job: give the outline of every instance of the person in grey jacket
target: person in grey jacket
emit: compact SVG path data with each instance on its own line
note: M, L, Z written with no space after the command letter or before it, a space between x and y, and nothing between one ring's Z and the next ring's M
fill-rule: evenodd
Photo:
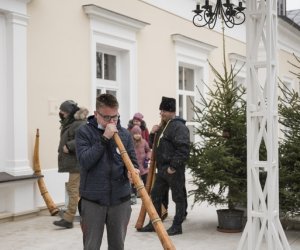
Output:
M60 227L68 228L72 228L74 219L76 213L79 196L79 189L80 177L79 164L77 160L75 147L75 135L78 128L82 125L86 123L86 119L88 114L88 110L84 108L79 108L77 104L72 100L68 100L63 102L60 106L60 110L59 114L61 126L60 139L58 150L58 172L65 173L69 173L69 179L67 183L68 203L67 209L64 213L63 210L61 214L62 219L58 221L54 221L53 224Z
M100 94L96 100L96 111L94 111L94 116L89 117L87 124L81 127L76 136L76 144L77 154L81 169L80 195L79 210L81 217L81 226L83 234L83 244L85 250L96 249L100 249L105 225L107 230L108 250L123 250L126 233L131 213L130 196L130 181L131 177L126 168L122 159L121 155L113 138L114 133L118 134L134 166L138 167L132 138L130 132L120 125L118 109L119 105L117 100L113 95L107 94ZM139 170L136 170L137 175Z
M171 188L172 198L176 206L175 214L172 225L167 231L170 236L182 234L182 223L185 219L186 213L185 170L185 166L189 157L190 147L190 141L189 130L185 124L185 120L179 117L176 117L176 102L175 98L163 97L159 107L161 118L161 125L154 125L150 133L150 141L152 145L155 133L157 139L155 144L151 146L154 151L155 149L157 173L151 193L151 198L159 216L161 217L161 206L164 196ZM150 221L146 226L139 230L141 232L153 232L154 228Z

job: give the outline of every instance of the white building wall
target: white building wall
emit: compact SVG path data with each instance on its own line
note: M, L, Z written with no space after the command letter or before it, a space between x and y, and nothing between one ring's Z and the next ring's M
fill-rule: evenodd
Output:
M95 50L94 44L98 43L120 48L122 56L122 64L121 80L124 87L120 94L122 124L126 127L129 118L137 111L143 113L149 129L159 121L159 104L163 95L173 97L177 96L177 62L186 60L172 38L174 33L213 47L202 59L193 58L193 62L203 69L203 79L209 83L213 81L213 75L203 60L207 57L218 70L222 70L222 37L219 27L214 30L194 27L191 21L193 16L191 12L195 7L195 0L95 0L91 1L57 0L28 1L24 0L0 0L0 31L7 29L7 12L12 11L18 14L13 16L15 28L13 32L18 32L19 39L13 45L19 55L9 56L16 64L3 61L6 55L6 40L0 35L0 110L7 117L6 122L0 124L0 136L5 139L0 142L0 171L7 171L6 157L10 157L10 170L11 174L24 173L31 168L36 129L40 128L40 159L42 171L49 192L56 203L61 205L64 201L64 185L67 175L57 173L57 150L59 139L59 126L58 109L61 102L67 99L73 99L81 106L87 107L92 115L94 102L94 69L95 64L93 54ZM92 4L111 11L113 16L119 16L119 19L134 19L146 25L138 30L133 30L124 37L124 28L123 24L113 25L109 20L105 25L100 22L92 21L82 7L86 4ZM245 57L245 28L242 26L231 30L225 29L227 53ZM11 202L15 201L12 187L6 186L3 190L0 183L0 212L6 210L25 212L28 208L3 207L2 200L7 199ZM291 50L281 48L278 56L282 58L278 74L289 76L288 65L283 62L292 59ZM27 193L33 188L34 197L28 197L32 208L46 207L36 187L32 183L23 191ZM285 48L290 44L299 54L299 36L288 33L282 41ZM12 78L12 85L3 84ZM279 45L281 40L281 34L279 29ZM5 95L13 99L8 100Z
M2 121L0 125L0 136L1 140L0 149L0 172L5 172L13 176L31 175L33 171L29 164L28 156L28 136L27 83L27 23L28 19L27 12L27 6L28 0L14 1L10 1L0 0L0 30L1 34L0 45L0 89L1 109ZM11 215L19 215L36 211L34 190L36 186L35 179L29 179L16 182L7 183L3 182L0 183L0 198L1 202L0 211L0 219L2 214Z

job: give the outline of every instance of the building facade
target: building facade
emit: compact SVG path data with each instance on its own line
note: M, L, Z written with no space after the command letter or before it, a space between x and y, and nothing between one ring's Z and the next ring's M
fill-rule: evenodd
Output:
M117 96L120 102L121 124L126 127L135 112L142 112L149 128L159 122L159 105L162 95L177 98L177 113L186 120L191 132L191 140L197 140L193 134L193 121L192 102L198 100L200 91L205 94L205 85L213 82L214 76L209 67L208 60L218 69L222 70L223 54L221 26L217 24L216 29L196 28L191 22L195 5L195 0L96 0L92 1L54 0L0 0L0 107L3 118L0 130L0 172L15 176L27 176L33 174L33 152L36 130L40 130L40 162L46 185L55 203L63 204L65 197L64 185L67 176L57 173L57 151L59 139L59 104L65 100L73 99L81 106L87 107L92 115L94 109L96 96L100 93L111 93ZM35 213L46 206L39 192L35 178L11 182L0 182L0 219ZM299 91L299 82L291 72L290 62L294 61L293 53L300 57L300 42L299 29L279 17L278 24L278 77L291 87ZM226 55L228 62L244 65L246 48L245 24L231 29L225 29ZM246 67L239 72L238 81L243 85L246 77Z

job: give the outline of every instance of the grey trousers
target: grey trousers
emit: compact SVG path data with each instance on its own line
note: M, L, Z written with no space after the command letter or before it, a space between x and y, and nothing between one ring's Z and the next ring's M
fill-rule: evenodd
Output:
M101 206L96 203L82 199L81 204L81 226L83 234L83 240L84 250L99 250L102 242L103 234L105 225L106 225L108 248L108 250L124 250L124 243L127 231L127 227L129 222L132 208L131 210L130 200L115 206Z

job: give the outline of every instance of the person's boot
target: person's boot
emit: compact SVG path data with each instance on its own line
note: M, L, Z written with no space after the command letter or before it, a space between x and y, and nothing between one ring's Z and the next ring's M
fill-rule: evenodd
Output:
M54 221L53 224L57 226L66 228L70 229L68 228L73 228L73 222L69 222L63 219L62 219L58 221Z
M154 232L155 230L151 222L149 222L146 226L140 229L138 229L138 232Z
M166 207L162 204L161 207L161 220L164 221L168 216L168 211Z
M137 196L135 194L131 194L131 205L133 205L137 204Z
M182 234L182 226L180 225L175 225L173 224L167 231L168 235L171 236L179 234Z
M161 220L164 221L168 216L168 212L166 209L163 213L162 211Z
M188 212L186 210L184 217L183 216L183 221L187 219L186 218L188 214Z

